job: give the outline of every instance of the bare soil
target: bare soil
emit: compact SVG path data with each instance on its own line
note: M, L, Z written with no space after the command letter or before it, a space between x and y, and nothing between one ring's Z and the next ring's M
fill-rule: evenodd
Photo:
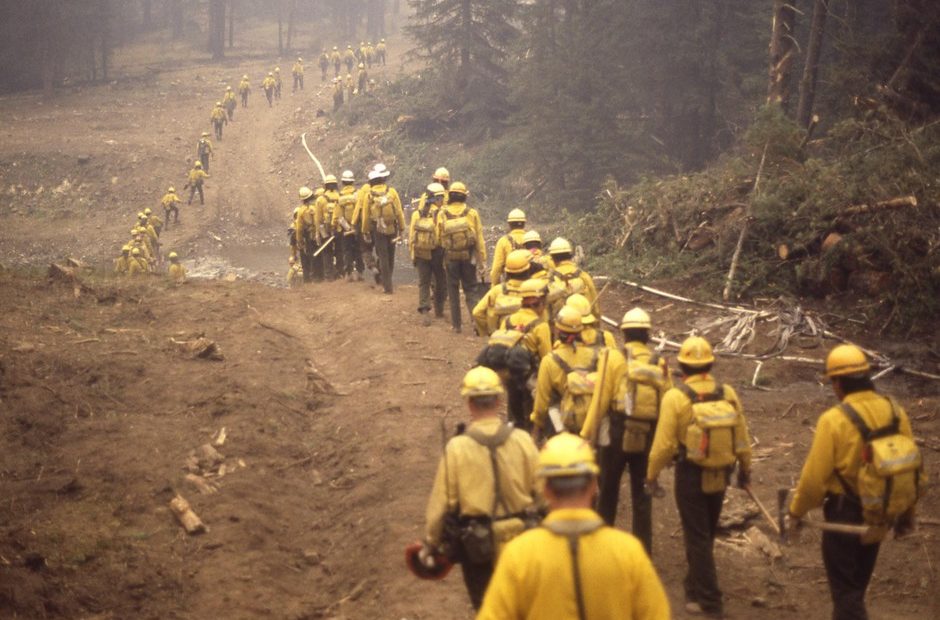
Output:
M204 280L174 288L157 276L134 282L82 271L83 288L44 277L47 262L70 255L106 267L125 239L136 211L155 204L169 183L181 188L198 133L208 126L208 110L225 85L247 71L257 84L274 61L248 53L224 66L178 63L102 87L75 89L48 105L31 95L1 98L0 164L0 318L0 618L468 618L472 616L457 570L441 583L418 581L403 568L403 547L421 536L424 506L441 446L442 420L449 433L464 414L456 388L483 341L453 334L443 320L423 328L415 315L417 288L408 282L387 297L367 283L325 283L288 291L259 282ZM238 109L211 165L206 207L183 208L183 225L164 232L164 246L191 260L213 258L241 274L269 272L263 282L280 283L287 254L283 239L296 188L316 173L298 141L302 131L330 171L377 155L362 150L340 154L353 138L367 146L369 139L316 114L332 102L308 56L307 89L268 108L258 88L247 110ZM795 483L818 414L833 402L814 365L765 362L758 388L751 386L754 362L723 358L715 372L740 392L757 443L754 488L773 512L776 489ZM829 618L829 598L815 533L810 532L775 562L748 546L722 541L715 550L729 613L734 618ZM934 492L924 500L921 515L936 520L908 539L885 542L868 596L873 619L937 618L938 501ZM940 433L937 385L893 374L879 382L908 408L934 478ZM669 496L655 505L654 561L681 618L681 580L686 568L674 500ZM653 310L656 322L673 338L719 313L626 290L610 289L602 301L610 316L639 303ZM227 439L219 448L228 473L210 478L219 491L203 496L183 479L189 455L225 427ZM168 510L168 502L179 491L210 528L205 534L187 537ZM190 359L176 343L202 336L218 342L225 360ZM392 39L392 66L374 72L380 81L397 73L405 41ZM336 393L319 393L308 375L311 363L328 379ZM908 345L879 340L861 330L867 346L895 351ZM825 346L804 343L788 352L819 359ZM629 524L628 494L625 490L619 523ZM745 504L740 491L732 490L728 509ZM760 326L759 351L771 326ZM756 517L749 523L771 531Z

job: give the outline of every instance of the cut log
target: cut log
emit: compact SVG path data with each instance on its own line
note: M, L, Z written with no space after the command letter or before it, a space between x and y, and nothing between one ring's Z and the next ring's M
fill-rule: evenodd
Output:
M821 249L823 253L827 252L838 244L842 239L842 235L836 232L830 232L824 239L822 243Z
M208 531L205 525L192 509L187 500L180 495L178 493L169 504L170 509L188 534L192 535L202 533Z
M841 210L840 215L856 215L868 213L880 210L886 210L910 207L918 207L918 202L916 196L911 195L900 197L868 204L853 205Z
M190 473L185 476L184 480L190 484L202 494L211 494L218 491L218 487L214 484L206 480L201 476Z

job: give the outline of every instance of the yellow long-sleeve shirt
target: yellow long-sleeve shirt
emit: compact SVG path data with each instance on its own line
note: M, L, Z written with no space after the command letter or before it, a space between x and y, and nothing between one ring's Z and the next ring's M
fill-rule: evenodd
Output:
M188 174L188 180L190 185L195 186L201 186L206 178L209 178L209 176L205 171L200 168L192 168Z
M339 190L339 195L337 207L333 212L331 224L334 230L339 231L344 231L348 233L354 233L357 224L356 215L356 205L358 201L357 190L353 185L342 185Z
M161 199L161 205L166 209L170 208L175 205L179 205L181 203L181 199L179 197L176 193L166 193Z
M542 619L575 620L579 617L569 542L566 536L553 533L546 527L539 527L523 533L507 545L497 564L477 620ZM592 532L583 534L578 539L578 563L586 618L593 620L669 620L670 608L663 586L640 542L631 535L610 527L602 526ZM571 523L600 522L600 516L590 509L559 509L551 512L544 521L544 525L562 527Z
M262 88L267 91L273 91L276 85L276 81L273 76L267 76L262 82Z
M169 267L168 272L168 276L175 284L180 284L186 281L186 269L181 263L172 263Z
M537 357L538 361L550 354L552 350L551 330L547 322L543 321L524 334L522 341L524 347ZM524 307L511 315L503 321L503 326L510 325L517 329L523 329L535 321L544 318L538 313L529 307Z
M851 485L857 479L861 462L860 454L863 444L861 435L845 413L837 406L833 406L821 415L789 510L794 516L801 517L811 510L821 506L826 493L839 494L846 493L835 473L836 471ZM842 401L852 406L871 430L886 426L891 422L891 407L888 399L870 390L849 394ZM913 436L909 418L903 408L896 404L895 411L899 419L899 432L909 437Z
M143 275L149 272L149 266L144 258L136 257L132 257L129 262L127 274L130 276L138 276Z
M438 218L438 224L439 238L444 239L444 225L447 218L447 213L451 216L459 216L467 209L467 218L474 240L474 246L469 250L472 257L476 253L477 265L485 265L487 261L487 253L485 241L483 234L483 226L477 210L462 202L447 203L440 211Z
M692 402L679 388L672 388L663 395L659 419L649 457L647 479L655 480L661 471L676 456L680 445L684 446L687 428L692 421ZM742 446L738 455L738 462L742 471L750 472L751 462L751 453L748 429L739 398L731 386L724 385L725 397L740 415L738 425L735 429L736 440ZM718 385L710 374L704 373L685 377L684 382L699 394L713 392Z
M373 185L363 194L362 207L360 215L363 233L370 233L372 225L378 218L382 218L388 231L386 234L399 234L406 230L402 205L397 191L393 188L382 183ZM384 207L379 204L376 194L384 193L388 202Z
M131 259L127 253L125 253L121 256L114 260L114 267L113 272L119 274L127 274L129 267L129 263Z
M500 317L495 312L495 308L498 297L504 294L504 284L494 284L473 308L472 313L478 334L484 336L489 336L499 327ZM517 295L519 288L524 281L519 279L510 279L505 284L505 294L510 295Z
M592 327L585 326L581 333L581 337L583 342L588 345L593 345L597 343L600 335L603 339L602 345L606 347L615 350L619 348L617 344L615 336L609 331Z
M295 239L297 248L302 251L306 248L306 244L307 240L314 240L317 235L315 205L311 203L302 203L296 212L294 228Z
M327 239L334 232L333 219L340 196L338 190L327 190L316 200L314 209L315 215L315 228L320 234L323 240Z
M496 283L501 281L506 260L509 253L515 249L523 249L523 238L526 231L523 229L511 229L507 234L502 236L497 242L493 252L493 262L490 275L491 276L490 283Z
M426 510L426 540L430 546L440 546L444 519L447 514L458 510L462 516L493 516L494 490L493 468L489 449L466 435L459 435L448 442L441 460ZM537 486L538 451L530 435L516 428L496 451L502 503L497 504L496 517L519 513L534 504L539 495ZM469 426L488 436L496 435L502 424L501 418L491 417L475 421Z
M593 279L587 272L580 268L571 261L563 261L554 265L551 272L552 278L556 280L563 280L558 276L569 276L577 272L580 272L577 277L582 281L583 285L580 293L586 297L592 306L592 312L598 319L601 315L600 307L597 300L598 294Z
M249 80L243 80L239 82L238 89L238 93L249 93L251 89Z
M549 406L559 401L567 388L567 374L555 359L553 355L546 355L540 362L535 393L533 411L530 417L533 423L540 429L546 428ZM557 355L572 368L584 368L589 366L595 355L595 348L579 342L575 346L564 344L557 344L552 353ZM598 356L598 369L603 356Z
M292 75L303 75L304 71L304 67L303 64L299 62L295 62L292 67ZM321 55L321 61L325 56L326 55Z
M212 109L210 115L210 119L212 122L227 123L227 118L226 114L224 110L221 106L217 106Z

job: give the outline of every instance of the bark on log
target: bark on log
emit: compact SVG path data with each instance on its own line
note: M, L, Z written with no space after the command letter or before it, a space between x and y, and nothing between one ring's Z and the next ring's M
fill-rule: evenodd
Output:
M790 78L790 67L795 56L793 32L796 11L794 6L785 0L774 0L773 7L772 34L770 44L769 80L767 102L771 104L777 104L786 109L790 94L789 82Z
M799 100L797 112L797 123L802 127L808 127L811 121L815 95L819 61L821 51L824 38L826 20L828 13L829 0L815 0L805 61L800 87Z
M192 535L205 532L207 529L205 525L192 509L187 500L180 495L178 493L169 504L170 509L188 534Z
M855 215L868 213L880 210L884 210L918 206L917 198L913 195L899 197L870 204L853 205L842 210L839 215Z

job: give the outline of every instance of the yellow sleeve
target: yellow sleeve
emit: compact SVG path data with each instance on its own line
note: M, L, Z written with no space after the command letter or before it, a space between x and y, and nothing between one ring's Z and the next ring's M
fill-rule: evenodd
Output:
M827 491L827 483L836 468L836 461L834 436L837 429L833 423L833 417L823 413L818 422L811 447L804 464L795 494L789 508L789 512L795 516L802 517L809 511L821 505Z
M488 310L491 296L493 292L492 289L482 297L474 307L472 312L472 316L475 322L478 334L482 336L488 336L489 332L487 318Z
M600 386L595 388L580 435L594 444L597 429L601 421L610 409L618 386L625 376L627 365L621 353L612 349L605 349L597 367L603 370L599 379Z
M530 419L539 429L544 429L548 410L550 405L553 391L552 384L552 373L556 365L550 354L541 360L538 371L533 410Z
M585 295L592 305L592 309L595 316L600 320L601 312L598 300L598 294L592 277L586 272L582 271L581 278L585 285L586 291Z
M359 217L361 221L361 230L363 234L369 234L369 227L368 208L367 201L371 191L364 186L359 191L354 217Z
M649 457L647 479L652 480L656 479L661 471L672 459L676 453L679 445L678 436L678 416L683 408L690 405L684 394L677 389L672 389L664 395L661 405L660 414Z
M735 431L736 450L740 467L744 472L750 472L751 468L751 460L752 454L750 443L749 431L741 403L736 393L731 386L725 385L726 396L739 414L739 420L736 426Z
M475 226L477 251L479 259L479 265L485 266L487 259L487 253L485 241L483 234L482 222L477 210L473 209L470 213Z
M412 212L411 220L408 229L408 244L410 257L413 261L415 258L414 250L415 230L416 223L419 218L419 212L416 210Z
M493 258L493 263L490 275L490 280L493 284L500 282L506 259L506 247L509 243L505 236L498 240L494 249Z
M316 200L314 208L314 228L316 233L320 235L321 226L324 224L323 219L325 212L326 201L325 197L321 196Z
M398 224L398 228L402 232L406 230L403 207L399 196L396 189L390 188L389 192L391 196Z
M603 330L599 330L603 335L604 345L608 348L613 350L617 350L618 348L614 335L610 332L602 329Z
M631 617L637 620L669 620L671 616L669 603L663 585L648 556L640 549L633 557L633 568L630 582L632 586L632 593L629 598L633 606Z
M436 547L441 545L444 520L451 507L456 505L455 497L457 486L455 467L452 459L448 459L447 449L441 458L426 510L426 526L425 539L428 544ZM445 459L451 461L445 466Z
M552 347L551 330L547 323L542 323L532 330L537 343L538 354L540 361L551 353Z

